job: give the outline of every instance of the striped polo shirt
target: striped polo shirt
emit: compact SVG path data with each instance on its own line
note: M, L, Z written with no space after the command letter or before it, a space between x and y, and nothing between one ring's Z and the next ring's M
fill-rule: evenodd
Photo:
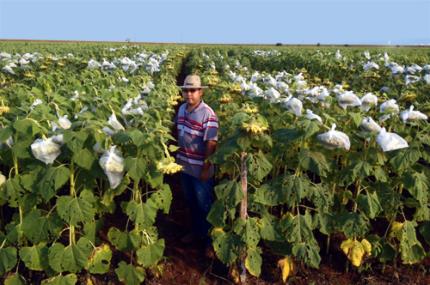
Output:
M202 101L190 112L187 111L187 103L182 104L179 109L175 121L177 126L178 136L178 143L179 149L175 159L177 163L183 166L183 172L195 177L199 179L205 159L206 142L210 140L218 141L218 119L214 111L205 103ZM210 171L210 177L212 177L214 173L214 168L212 164Z

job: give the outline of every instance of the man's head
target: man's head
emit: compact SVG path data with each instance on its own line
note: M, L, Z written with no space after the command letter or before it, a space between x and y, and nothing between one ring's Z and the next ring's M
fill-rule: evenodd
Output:
M197 75L189 75L185 78L184 85L179 87L182 89L182 93L183 97L189 105L194 105L199 103L203 94L203 88L207 88L207 86L202 86L201 83L200 77Z

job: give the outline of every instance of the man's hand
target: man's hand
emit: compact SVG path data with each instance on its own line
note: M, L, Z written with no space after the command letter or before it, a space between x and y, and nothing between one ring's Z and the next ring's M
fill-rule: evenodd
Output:
M207 168L204 167L202 170L200 177L201 182L202 181L206 181L210 178L209 175L210 174L209 167Z
M209 179L211 163L207 161L204 162L206 163L204 163L200 177L200 180L205 181L206 181ZM209 140L211 141L207 141L206 146L205 157L206 159L215 152L217 141Z

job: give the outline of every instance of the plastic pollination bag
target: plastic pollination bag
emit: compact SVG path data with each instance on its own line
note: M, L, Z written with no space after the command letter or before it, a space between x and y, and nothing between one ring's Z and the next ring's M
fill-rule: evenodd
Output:
M294 99L291 95L284 99L282 101L283 105L292 113L297 116L301 116L302 112L303 105L302 103L299 99L295 98Z
M374 133L378 133L381 131L381 127L370 117L364 117L360 125L360 127L364 130L368 132Z
M53 138L48 138L44 139L36 139L31 145L31 151L35 158L45 163L46 164L52 164L59 155L60 155L61 151L60 149L61 147L60 145L54 142Z
M310 120L316 120L321 123L322 123L322 120L320 116L313 113L310 109L306 109L305 119L306 118Z
M377 137L376 136L376 141L378 145L382 148L384 152L400 149L409 147L408 146L408 144L406 140L405 140L397 134L396 133L386 132L385 128L382 128Z
M353 91L345 91L337 96L337 98L339 106L345 110L348 107L352 107L361 106L361 100L355 95Z
M361 110L365 111L365 112L369 111L372 107L377 105L378 99L374 94L370 93L366 93L361 99L361 107L360 105Z
M109 118L108 120L108 124L116 131L125 130L125 129L121 123L118 120L115 114L115 113L112 112L112 114Z
M399 113L399 107L395 99L391 99L385 102L380 105L380 112L383 113Z
M409 109L401 112L400 115L401 120L405 123L408 121L422 120L426 120L428 119L427 115L426 115L419 111L414 111L414 107L412 104Z
M116 146L111 146L109 150L104 152L104 153L99 160L99 164L108 178L111 188L114 189L121 183L124 173L124 160L119 151L116 150Z
M350 148L350 142L349 138L345 133L338 131L335 130L337 124L333 124L330 131L317 135L317 138L323 145L329 149L344 148L342 149L349 150Z

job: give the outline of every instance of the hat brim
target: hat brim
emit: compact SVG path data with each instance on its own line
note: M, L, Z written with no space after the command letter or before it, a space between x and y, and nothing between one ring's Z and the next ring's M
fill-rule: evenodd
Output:
M176 86L182 89L204 89L208 88L208 86Z

